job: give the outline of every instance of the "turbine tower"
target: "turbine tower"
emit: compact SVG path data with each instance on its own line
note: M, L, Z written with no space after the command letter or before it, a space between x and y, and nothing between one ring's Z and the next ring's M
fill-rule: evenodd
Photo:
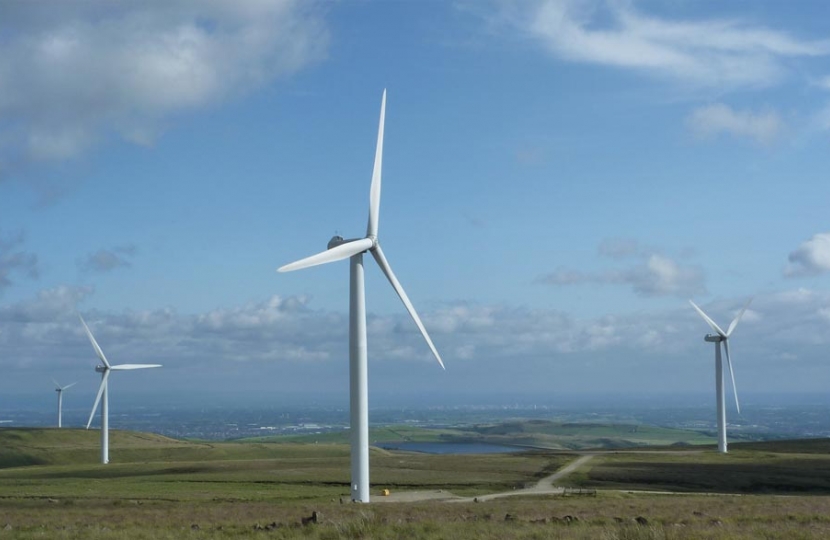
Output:
M55 391L57 392L58 398L58 406L57 427L60 428L62 427L62 392L78 383L74 382L68 385L61 387L59 383L53 379L52 380L56 387Z
M407 295L394 274L381 248L378 238L378 233L386 91L383 91L375 158L371 185L368 223L365 237L345 240L339 236L334 237L328 242L327 250L279 268L278 272L286 272L350 258L350 308L349 331L350 395L351 477L351 500L359 502L369 502L368 386L367 377L367 345L363 254L368 251L373 257L408 311L439 364L444 368L441 358Z
M92 345L98 357L103 364L96 366L95 371L102 374L102 378L86 429L89 429L94 415L100 401L102 401L101 412L101 461L103 465L109 463L108 412L108 379L111 371L121 371L141 369L163 367L158 364L132 364L110 365L100 347L80 314L78 315L80 319Z
M725 333L707 314L690 299L689 302L716 334L706 334L704 340L715 344L716 397L717 409L718 451L727 454L726 417L725 403L724 372L722 363L721 348L722 343L725 352L733 389L737 411L740 415L740 410L733 369L730 356L728 340L752 300L750 299L730 324Z

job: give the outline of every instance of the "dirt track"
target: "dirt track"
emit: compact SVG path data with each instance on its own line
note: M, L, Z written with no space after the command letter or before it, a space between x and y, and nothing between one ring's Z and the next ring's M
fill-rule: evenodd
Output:
M414 491L392 493L387 496L372 496L372 502L411 502L427 500L444 500L450 502L481 502L497 498L530 495L562 494L565 488L557 487L553 484L570 474L593 458L595 454L586 454L554 473L541 479L532 487L514 490L507 492L489 494L471 498L457 496L447 491L442 490Z

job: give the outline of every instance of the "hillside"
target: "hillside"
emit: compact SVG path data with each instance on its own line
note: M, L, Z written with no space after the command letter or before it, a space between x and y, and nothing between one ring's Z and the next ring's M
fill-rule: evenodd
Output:
M349 492L349 446L340 444L206 443L180 441L145 433L111 432L110 464L102 466L99 462L99 433L82 430L32 429L0 429L0 501L17 498L128 499L153 499L160 496L187 501L219 498L233 500L297 500L346 496ZM557 469L569 460L571 456L515 455L464 456L400 455L372 448L372 482L394 488L420 488L451 489L455 492L472 494L509 489L529 482L548 471Z
M195 442L178 440L150 433L110 430L110 459L112 463L208 461L270 459L292 452L292 444L280 449L275 445ZM78 465L100 463L100 430L41 428L0 428L0 469L33 465ZM340 449L336 453L341 454L346 450ZM309 449L307 453L320 453Z

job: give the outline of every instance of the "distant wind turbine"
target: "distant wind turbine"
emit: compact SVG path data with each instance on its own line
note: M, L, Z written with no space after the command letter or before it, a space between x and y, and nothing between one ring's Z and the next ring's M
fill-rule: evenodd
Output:
M368 384L367 379L367 345L363 253L370 252L400 298L439 364L444 368L441 358L407 295L394 274L381 248L378 238L378 233L386 91L383 91L375 159L371 185L368 223L365 237L345 240L337 235L329 241L326 251L280 267L278 272L286 272L350 258L350 308L349 331L350 387L351 486L351 499L360 502L369 502Z
M726 333L699 307L693 301L689 300L692 306L717 334L706 334L704 341L715 343L717 420L718 438L718 452L727 453L726 421L724 378L724 373L721 354L721 344L723 344L730 374L737 411L740 415L740 409L731 359L728 340L752 300L750 299L730 324Z
M86 429L89 429L94 415L99 403L103 398L101 410L101 456L102 464L107 464L109 461L108 448L108 379L111 371L121 371L162 367L160 364L132 364L110 365L101 349L81 315L79 314L80 319L92 345L98 357L104 364L96 366L95 371L102 374L102 378Z
M74 382L68 385L62 387L58 382L53 379L52 380L56 387L55 391L57 392L58 398L58 406L57 427L60 428L62 427L62 397L63 391L77 384L77 382Z

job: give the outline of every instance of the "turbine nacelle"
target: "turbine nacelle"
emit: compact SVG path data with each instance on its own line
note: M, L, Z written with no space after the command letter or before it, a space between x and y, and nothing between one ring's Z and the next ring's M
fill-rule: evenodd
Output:
M65 386L61 386L58 382L53 379L53 381L55 385L55 391L60 394L63 391L77 384L77 382L74 382Z
M95 368L95 372L99 373L103 373L107 371L109 369L107 366L101 365L97 365Z
M725 340L726 338L717 334L708 334L703 338L707 342L711 342L718 343Z
M361 252L372 250L378 246L378 239L374 236L367 236L363 238L355 238L345 239L341 236L335 234L330 240L327 245L327 250L331 250L340 246L352 243L358 241L366 240L370 240L372 243Z
M343 244L347 242L346 241L342 236L336 235L335 234L330 240L327 245L327 249L331 249L338 246Z

